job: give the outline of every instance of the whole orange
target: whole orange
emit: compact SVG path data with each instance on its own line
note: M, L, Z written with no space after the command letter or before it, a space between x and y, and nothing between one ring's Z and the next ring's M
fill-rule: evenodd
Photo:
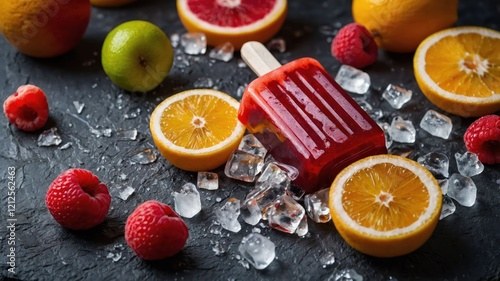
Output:
M46 0L42 1L24 0L17 0L13 1L2 0L0 3L0 31L9 43L13 46L20 52L30 56L39 57L52 57L60 55L67 52L75 47L81 40L85 32L89 22L91 13L91 5L89 0Z
M421 41L430 35L436 32L451 26L456 22L458 10L458 0L353 0L352 5L352 12L354 21L364 26L374 35L377 45L384 50L396 52L411 52L415 51Z

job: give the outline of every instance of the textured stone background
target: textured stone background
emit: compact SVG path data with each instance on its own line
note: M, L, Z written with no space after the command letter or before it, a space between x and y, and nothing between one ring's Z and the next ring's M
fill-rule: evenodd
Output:
M500 280L500 165L487 166L483 174L473 178L479 188L476 205L468 208L457 205L456 213L439 222L435 233L423 247L413 253L399 258L381 259L363 255L346 245L330 223L319 225L309 221L310 234L303 238L260 227L263 234L276 243L277 259L265 270L246 269L237 259L237 247L242 237L251 231L252 227L242 222L243 229L236 234L223 231L221 235L211 234L209 230L214 218L213 209L232 197L243 199L251 186L225 178L222 169L217 170L221 178L219 191L201 191L203 210L198 216L185 220L190 229L190 237L183 251L173 258L156 262L145 262L135 256L124 241L124 225L127 217L138 204L153 198L172 205L171 190L187 182L195 182L197 174L178 170L161 157L151 165L130 164L129 159L134 152L144 148L155 149L148 128L149 114L161 100L179 91L194 88L199 79L212 78L215 87L238 98L236 90L256 77L249 68L238 67L239 53L228 63L211 61L207 56L188 56L178 53L171 73L159 88L145 95L124 92L113 85L104 73L100 64L100 48L107 33L119 23L134 19L148 20L158 25L170 36L175 33L182 34L184 30L176 14L175 1L148 0L118 9L93 9L91 22L83 40L76 49L61 57L50 59L34 59L18 53L0 37L0 93L2 101L20 85L30 83L38 85L47 93L50 106L50 120L46 128L56 126L61 134L63 143L72 142L70 149L61 150L56 147L40 147L36 145L37 134L24 133L9 125L4 115L0 116L0 158L1 222L5 226L7 203L7 166L17 168L16 219L16 274L8 277L20 280L313 280L328 280L336 270L352 268L369 280ZM411 119L417 127L417 141L410 156L414 159L431 151L442 151L451 158L450 173L457 172L453 154L466 151L461 137L472 120L453 116L454 130L449 140L438 139L419 129L418 125L426 109L437 109L425 99L416 85L412 69L412 54L382 54L376 64L365 69L371 76L373 86L367 96L370 102L384 110L387 122L397 114ZM45 207L44 198L48 186L57 175L72 166L93 170L115 193L118 186L132 186L136 192L126 201L113 197L111 210L105 222L91 231L75 232L61 228L52 218ZM339 27L352 21L349 0L292 0L289 5L289 13L284 26L278 35L287 41L287 52L275 54L282 63L305 56L317 58L331 74L335 75L340 65L330 54L330 40ZM461 1L458 25L476 25L500 29L500 5L497 0L482 1ZM414 98L400 110L394 111L381 98L381 92L389 82L414 90ZM7 277L7 229L3 225L0 229L0 277ZM116 129L138 129L138 139L134 141L120 141L115 136ZM328 251L334 252L336 263L323 269L318 258ZM100 129L112 128L112 137L97 137L90 132L90 127ZM211 244L216 241L225 244L228 253L216 257ZM80 115L76 112L72 101L82 101L86 106ZM117 262L107 257L109 253L122 255ZM137 118L126 119L124 114L139 113Z

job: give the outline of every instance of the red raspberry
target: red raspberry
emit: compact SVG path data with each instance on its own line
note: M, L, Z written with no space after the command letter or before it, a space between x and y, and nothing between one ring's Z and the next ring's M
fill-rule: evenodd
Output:
M187 226L183 220L167 205L153 200L145 202L137 207L133 213L128 217L125 228L125 238L127 243L138 256L145 260L160 260L172 256L180 251L184 246L189 235Z
M109 210L111 199L107 186L88 170L80 169L69 169L57 177L51 184L46 196L46 204L49 211L56 221L64 227L75 230L82 230L91 228L103 222Z
M10 123L11 123L21 130L26 131L35 131L43 127L48 119L49 111L47 100L43 91L39 88L33 85L25 85L19 87L16 92L6 99L3 105L5 114Z
M363 26L356 23L351 23L340 29L332 42L331 48L332 54L336 59L342 63L359 69L374 63L376 61L378 53L378 48L371 33Z
M486 115L476 120L469 126L464 135L464 141L468 151L477 154L480 161L486 164L493 164L500 163L500 116L496 115Z

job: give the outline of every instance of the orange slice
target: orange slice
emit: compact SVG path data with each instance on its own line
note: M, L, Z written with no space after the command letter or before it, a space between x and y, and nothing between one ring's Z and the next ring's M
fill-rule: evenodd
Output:
M426 242L433 232L439 219L442 203L442 194L438 183L429 171L417 162L400 156L390 155L376 155L359 160L348 166L337 176L332 185L329 196L329 205L334 225L345 241L354 248L366 254L381 257L391 257L403 255L414 251Z
M228 42L232 43L235 49L239 50L244 43L248 41L258 41L262 43L268 40L278 32L282 26L286 17L287 7L287 0L268 0L264 1L244 0L177 0L177 10L182 23L189 32L201 32L205 34L207 38L207 43L212 46L216 46Z
M438 32L425 39L418 47L414 57L414 73L419 86L422 91L430 101L440 108L454 114L465 117L474 117L486 115L500 110L500 33L491 29L479 27L455 27Z
M231 154L238 146L245 132L245 127L238 121L237 116L239 102L227 94L219 91L208 89L193 89L176 94L166 99L157 106L151 115L150 122L150 129L154 142L163 156L176 167L190 171L202 171L214 169L225 163Z

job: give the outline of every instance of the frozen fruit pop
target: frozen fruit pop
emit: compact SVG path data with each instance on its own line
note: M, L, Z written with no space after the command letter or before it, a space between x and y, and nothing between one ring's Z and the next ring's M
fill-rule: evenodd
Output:
M247 42L241 49L242 58L259 77L248 85L241 100L238 116L239 120L247 127L248 131L254 134L276 160L295 167L299 170L299 177L293 182L309 193L330 185L336 175L345 167L355 161L371 155L387 153L384 132L355 101L343 90L317 61L311 58L304 58L293 61L282 66L263 45L257 42Z

